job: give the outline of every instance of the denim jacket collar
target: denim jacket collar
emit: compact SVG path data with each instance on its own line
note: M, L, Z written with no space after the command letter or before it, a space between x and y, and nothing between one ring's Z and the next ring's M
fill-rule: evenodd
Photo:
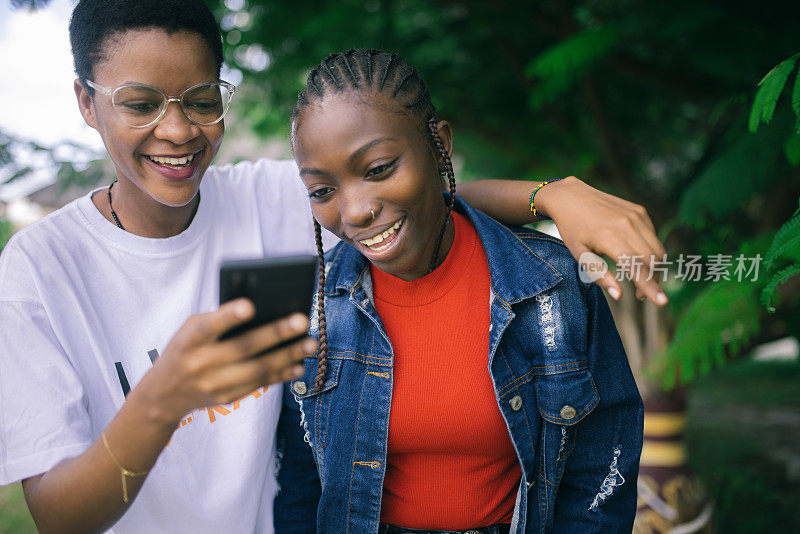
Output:
M556 285L563 278L553 266L543 259L523 241L503 225L456 197L455 210L464 215L472 222L482 242L490 268L492 290L497 297L510 304L532 297ZM359 285L372 282L368 275L369 261L353 247L348 245L336 248L335 255L326 262L326 294L331 295L343 291L353 293ZM527 273L524 281L518 279L519 273Z

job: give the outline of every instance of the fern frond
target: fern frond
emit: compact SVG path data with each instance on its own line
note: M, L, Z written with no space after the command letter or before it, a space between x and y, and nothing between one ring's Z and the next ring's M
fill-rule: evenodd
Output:
M796 245L800 244L800 215L796 214L792 218L783 225L776 233L769 248L765 254L764 259L764 267L766 271L772 271L775 260L783 254L787 249Z
M770 313L775 313L775 305L774 298L778 288L791 278L800 275L800 265L792 265L780 271L773 276L761 292L761 301Z
M778 152L782 143L777 140L783 136L782 132L778 135L778 128L770 126L756 135L745 133L728 148L708 164L696 179L684 190L677 213L679 222L699 228L704 216L708 215L713 220L731 213L758 192L769 189L773 183L782 178L781 173L777 172Z
M761 123L769 123L772 119L777 102L789 76L794 68L796 60L800 54L795 55L776 66L759 82L758 88L751 111L749 122L749 131L756 132Z
M678 322L673 339L667 349L654 358L651 369L657 369L664 388L671 389L678 383L684 384L708 373L724 364L726 352L733 356L760 331L760 310L756 296L756 285L732 280L710 284L692 303Z
M526 74L538 81L538 85L531 93L529 97L530 105L535 109L568 89L580 76L585 71L600 58L604 56L621 41L619 28L612 26L603 26L603 27L586 30L573 35L540 53L529 63L526 69Z

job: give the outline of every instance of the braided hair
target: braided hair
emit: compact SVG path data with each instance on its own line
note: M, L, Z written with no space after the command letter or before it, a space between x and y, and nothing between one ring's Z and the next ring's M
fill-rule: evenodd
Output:
M432 103L427 85L414 67L408 64L396 54L374 49L354 49L341 53L331 54L312 70L308 76L305 89L300 92L292 116L291 138L294 145L298 122L304 110L313 103L320 101L328 94L343 94L352 92L367 93L387 98L401 110L419 121L421 134L425 136L440 160L439 174L448 178L450 194L445 214L434 249L428 272L433 271L439 263L439 253L454 204L456 183L451 159L439 135L435 109ZM324 302L325 271L320 224L314 219L315 238L319 263L317 296L319 324L318 367L313 389L321 390L327 373L327 337Z

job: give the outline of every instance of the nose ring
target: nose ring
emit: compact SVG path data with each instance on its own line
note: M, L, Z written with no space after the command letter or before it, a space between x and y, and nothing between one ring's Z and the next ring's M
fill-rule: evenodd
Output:
M373 209L370 209L371 217L372 215L372 220L376 219L375 218L375 214Z

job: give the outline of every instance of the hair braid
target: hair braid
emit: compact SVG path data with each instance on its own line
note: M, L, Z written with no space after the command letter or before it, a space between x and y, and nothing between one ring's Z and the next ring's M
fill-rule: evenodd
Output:
M355 88L359 86L358 81L358 77L355 72L350 62L349 57L350 51L343 53L339 53L338 57L342 58L344 64L345 70L350 76L352 85Z
M318 260L318 278L317 301L318 325L318 338L319 344L317 352L318 363L317 367L317 371L314 382L314 390L321 390L325 381L327 370L327 339L324 292L326 279L324 254L321 233L321 228L316 219L313 219L315 238Z
M391 54L388 59L384 67L383 71L379 85L379 90L382 90L384 86L387 79L388 79L391 68L396 61L399 57L395 54Z
M318 72L317 68L311 71L308 77L307 84L314 92L317 96L321 97L323 94L322 90L317 84L315 79L316 79Z
M446 210L445 218L440 230L430 263L429 272L432 272L438 265L437 261L447 224L450 220L455 201L456 185L452 162L448 152L439 136L436 120L432 116L427 123L435 147L444 165L448 178L450 193L450 198Z
M378 55L379 51L374 49L370 49L367 54L367 81L368 85L372 85L374 73L373 68L375 60L376 55Z
M328 76L332 81L335 87L339 89L343 89L343 86L337 75L335 62L337 57L337 54L331 54L327 57L326 57L318 68L320 68L321 72Z
M403 76L396 85L392 95L395 98L399 92L400 93L404 84L412 77L416 76L416 71L412 66Z

